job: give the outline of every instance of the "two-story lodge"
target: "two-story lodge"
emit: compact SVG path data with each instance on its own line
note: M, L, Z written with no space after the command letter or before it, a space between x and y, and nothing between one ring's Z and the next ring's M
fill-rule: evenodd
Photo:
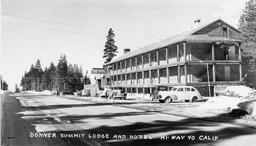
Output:
M125 49L125 53L121 57L113 59L112 61L103 65L106 71L104 78L106 84L102 87L122 88L129 93L152 93L156 86L162 86L169 90L174 86L181 85L190 85L195 87L200 91L202 95L209 95L209 88L213 93L213 87L216 85L237 85L241 83L242 76L241 55L241 32L234 27L219 19L206 25L200 27L185 33L171 37L162 41L148 45L139 49L129 52L129 49Z

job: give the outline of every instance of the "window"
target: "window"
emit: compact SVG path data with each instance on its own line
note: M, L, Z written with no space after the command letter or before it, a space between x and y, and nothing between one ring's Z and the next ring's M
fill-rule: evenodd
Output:
M190 91L190 88L185 88L185 91Z
M181 92L185 90L183 88L179 88L178 91L182 91Z
M191 88L191 91L197 91L193 88Z
M130 74L125 75L127 76L127 80L130 80Z
M178 89L176 88L172 88L171 91L176 91Z
M229 38L228 37L228 28L227 27L223 27L223 37Z

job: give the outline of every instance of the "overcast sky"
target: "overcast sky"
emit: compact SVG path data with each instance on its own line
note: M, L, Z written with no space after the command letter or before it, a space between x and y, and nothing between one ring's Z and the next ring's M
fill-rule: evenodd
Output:
M133 50L143 46L185 31L190 29L195 19L200 18L202 24L210 22L220 18L234 26L237 27L238 21L243 9L246 0L2 0L1 27L2 30L1 35L1 73L12 90L15 84L20 84L21 78L25 71L28 71L31 65L39 58L43 67L49 66L50 62L54 62L56 66L61 54L66 54L69 63L76 63L82 66L84 71L89 70L93 67L101 67L104 61L102 58L107 33L110 27L114 29L116 43L120 54L123 53L123 48L130 48Z

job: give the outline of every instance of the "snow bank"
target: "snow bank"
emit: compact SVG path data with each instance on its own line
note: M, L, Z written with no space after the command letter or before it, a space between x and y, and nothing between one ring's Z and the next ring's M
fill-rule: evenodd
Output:
M0 95L3 95L5 92L6 91L0 90Z
M253 94L254 90L246 86L227 86L225 90L223 91L224 93L224 95L231 96L238 96L242 97L251 96L249 95Z
M40 93L43 95L52 95L52 91L48 90L45 90Z
M220 110L233 109L238 108L237 104L244 101L244 99L242 98L235 97L223 96L219 96L215 97L210 97L205 103L200 106L201 108L206 109L222 109Z
M256 100L250 100L252 101L247 101L239 103L238 106L241 110L247 111L248 113L254 117L256 117Z
M27 91L24 91L25 94L40 95L52 95L52 91L46 90L45 90L41 92L35 91L36 90L30 91L31 90Z

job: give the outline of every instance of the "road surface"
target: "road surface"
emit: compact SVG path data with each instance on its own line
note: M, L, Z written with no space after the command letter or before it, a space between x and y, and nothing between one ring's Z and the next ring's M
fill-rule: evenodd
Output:
M140 146L147 145L214 145L254 145L256 137L256 129L252 127L247 127L243 125L232 124L232 119L226 119L224 124L222 116L218 115L207 117L202 117L198 118L194 117L195 113L191 110L191 115L187 111L186 116L180 112L171 112L173 108L182 110L185 106L194 107L183 103L181 104L162 104L160 110L148 110L152 104L157 104L159 103L130 101L124 102L107 102L104 100L101 102L96 102L82 98L71 97L49 96L44 96L8 95L5 97L1 97L2 103L2 145L20 145L29 146L52 145L117 145L115 146L124 145ZM162 109L165 106L170 112ZM147 108L143 108L144 104ZM167 107L174 106L171 108Z

